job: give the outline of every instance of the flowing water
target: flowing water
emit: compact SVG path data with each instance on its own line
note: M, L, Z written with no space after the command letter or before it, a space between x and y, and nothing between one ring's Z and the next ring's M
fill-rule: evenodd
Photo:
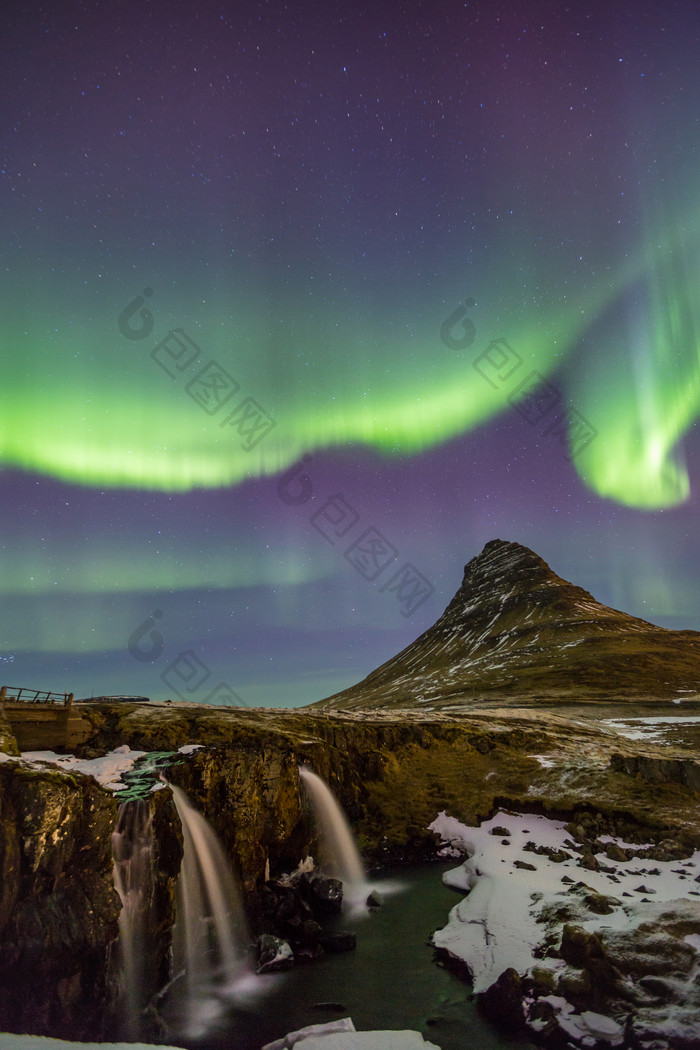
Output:
M317 822L322 851L322 860L330 872L343 882L344 900L354 904L364 900L369 890L366 875L346 817L330 789L320 777L302 765L299 769L300 776L308 792Z
M145 968L150 946L152 929L151 910L154 885L151 814L147 800L137 799L122 803L119 808L116 826L112 836L112 849L114 864L114 883L122 903L119 919L119 935L117 947L120 978L119 1012L123 1020L123 1037L134 1041L140 1036L140 1015L148 995Z
M255 983L250 952L251 941L241 900L229 863L213 830L203 816L192 807L182 789L169 784L183 829L183 854L177 892L177 917L173 940L174 989L179 994L171 996L170 1021L185 1038L201 1038L234 1001L244 1001Z

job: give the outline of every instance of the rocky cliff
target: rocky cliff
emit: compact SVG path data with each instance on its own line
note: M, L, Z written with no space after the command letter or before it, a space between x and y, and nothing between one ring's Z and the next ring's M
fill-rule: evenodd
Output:
M494 699L500 702L611 701L667 700L697 696L700 689L700 632L668 630L600 604L588 592L558 577L536 553L517 543L493 540L465 566L463 583L439 620L410 645L357 684L319 703L321 709L413 707L457 713L479 700Z
M116 935L120 903L112 883L111 835L116 813L115 799L90 777L29 768L18 762L6 761L0 764L0 1030L42 1032L71 1036L97 1030L105 992L107 948Z

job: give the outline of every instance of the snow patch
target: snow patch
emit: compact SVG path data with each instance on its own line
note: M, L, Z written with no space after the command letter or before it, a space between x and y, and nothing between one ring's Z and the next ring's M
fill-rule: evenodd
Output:
M163 1044L127 1043L105 1043L66 1041L54 1038L31 1035L21 1035L0 1033L0 1050L181 1050L181 1048Z
M69 772L77 772L89 775L98 781L102 786L111 791L123 790L126 786L121 778L122 774L130 770L138 759L144 757L148 752L132 750L126 744L118 747L106 755L95 759L80 759L73 755L60 755L51 751L43 751L23 752L19 760L23 764L39 768L43 766L54 766Z
M413 1031L383 1031L357 1032L350 1017L339 1020L308 1026L264 1046L261 1050L288 1050L296 1046L303 1046L303 1050L441 1050L434 1043L426 1041L420 1033Z
M613 871L581 869L578 852L573 849L564 822L539 815L501 811L477 827L468 826L442 811L429 827L450 848L465 851L469 857L458 867L443 874L443 882L468 894L450 911L447 925L433 934L432 943L464 963L473 979L475 992L485 991L510 966L523 976L535 965L559 972L562 962L543 962L540 949L548 930L545 914L555 915L558 909L572 902L570 886L583 882L587 890L607 897L612 909L604 915L587 908L579 924L590 932L621 931L632 933L645 923L660 924L671 907L687 908L690 901L700 898L695 886L700 874L700 849L684 860L663 861L637 856L617 862L606 857L603 866ZM580 1047L594 1047L597 1040L617 1047L623 1040L622 1029L615 1019L588 1011L580 1014L562 997L550 996L544 999L557 1008L559 1024ZM638 851L645 847L607 835L600 840ZM700 932L685 935L685 942L700 952ZM654 1018L654 1023L681 1023L682 1018ZM531 1027L536 1031L540 1021L531 1021ZM555 860L546 851L557 851Z

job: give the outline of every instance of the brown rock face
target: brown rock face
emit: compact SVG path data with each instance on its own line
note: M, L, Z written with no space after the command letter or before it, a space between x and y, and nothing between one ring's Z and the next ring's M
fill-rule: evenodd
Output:
M0 753L12 755L19 755L19 750L16 739L12 731L12 727L7 719L1 704L0 706Z
M86 1032L98 1030L108 945L116 938L119 901L112 884L111 836L116 808L114 800L89 777L29 769L10 762L0 764L0 1030L50 1033L76 1039Z
M700 690L700 632L668 630L600 604L588 592L558 577L536 553L519 544L494 539L465 568L463 583L439 620L413 643L354 686L314 705L326 709L413 707L457 713L477 699L495 699L501 702L576 700L586 701L665 700L689 697Z

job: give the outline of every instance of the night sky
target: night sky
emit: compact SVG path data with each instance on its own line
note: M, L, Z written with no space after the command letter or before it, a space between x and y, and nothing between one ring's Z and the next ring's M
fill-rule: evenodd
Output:
M1 18L2 175L0 180L2 532L0 658L4 683L94 695L113 693L259 706L309 703L360 679L433 623L459 586L464 565L492 538L521 541L601 601L662 625L700 629L698 498L700 383L700 11L696 2L387 3L39 2L6 6Z

